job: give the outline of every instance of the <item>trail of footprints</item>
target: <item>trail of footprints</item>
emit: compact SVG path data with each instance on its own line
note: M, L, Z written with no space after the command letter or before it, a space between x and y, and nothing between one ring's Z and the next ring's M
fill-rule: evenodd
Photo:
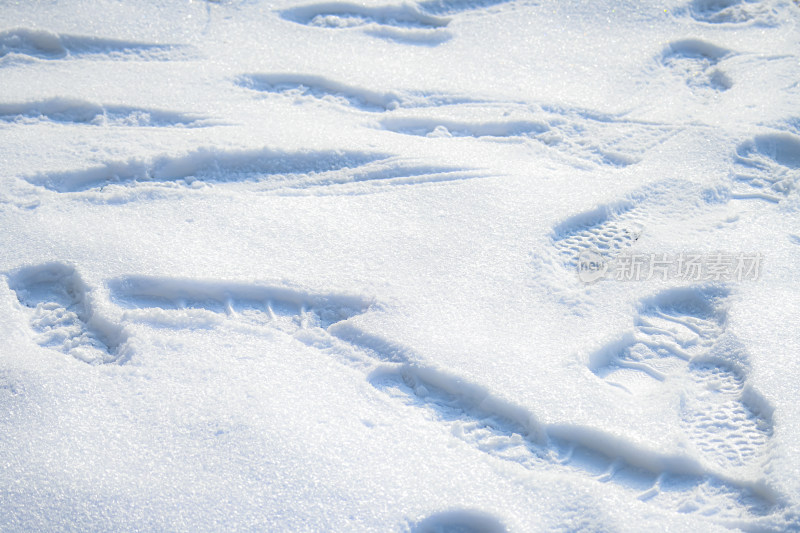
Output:
M655 469L652 462L641 460L642 451L630 453L600 444L605 439L583 436L568 429L542 427L527 413L477 388L459 385L435 371L408 362L388 368L384 365L372 372L371 381L376 387L409 406L426 410L430 418L446 425L450 433L492 456L518 464L527 469L564 468L592 475L600 482L615 482L638 494L639 499L684 513L697 513L723 522L742 518L742 511L751 518L766 515L775 510L776 496L762 484L744 480L762 477L759 467L737 476L737 468L765 461L772 430L771 418L744 397L746 379L742 370L729 363L706 357L723 332L724 322L712 304L711 296L687 290L662 294L655 300L663 303L644 311L640 319L638 340L605 366L594 370L609 382L628 390L639 392L640 381L660 382L666 378L677 379L681 368L689 377L681 417L683 427L696 447L696 453L708 466L692 472L665 466Z
M662 220L674 222L680 214L669 215L663 208L679 199L685 203L693 198L698 209L709 209L709 204L718 203L718 198L709 200L704 198L705 192L689 184L661 183L638 190L618 205L607 205L571 218L553 228L551 239L553 250L565 268L575 269L582 254L592 253L609 262L633 247L646 230L646 225ZM733 156L733 162L728 180L729 185L724 201L752 200L779 203L795 190L800 179L800 137L788 132L760 134L738 145Z
M404 349L362 333L347 321L368 311L372 302L352 296L315 294L283 287L128 276L108 283L113 303L125 310L122 319L172 327L192 327L198 323L216 325L231 319L255 327L276 328L313 347L366 371L371 384L390 399L420 412L458 438L485 453L528 469L566 469L625 487L642 500L683 513L697 513L720 521L759 518L778 510L778 497L749 475L767 461L773 420L748 386L743 352L728 351L728 360L717 352L726 336L724 315L717 299L693 293L668 294L645 303L637 319L634 341L592 371L606 382L630 394L645 397L674 382L684 388L679 420L703 467L682 473L641 460L642 453L618 452L598 444L606 439L581 438L567 429L544 427L528 412L471 385L461 383L409 357ZM38 344L91 364L124 363L127 356L125 329L95 313L92 293L73 267L58 262L17 270L8 276ZM407 42L434 44L450 38L443 15L501 2L435 0L416 7L371 8L343 2L314 5L285 11L284 18L302 24L336 29L359 27L380 37ZM800 167L800 140L791 134L765 134L739 145L735 158L732 199L753 198L777 202L794 189ZM552 244L566 265L574 266L580 253L589 249L611 259L637 243L651 205L635 202L591 213L556 229ZM112 59L163 59L185 57L188 51L175 47L52 34L30 30L11 30L0 33L0 61L8 55L48 59L104 55ZM259 91L337 101L362 111L384 113L399 108L476 104L455 96L377 94L316 77L253 75L240 78L240 85ZM29 181L58 192L73 192L140 180L175 181L204 174L202 165L185 175L169 174L191 158L161 158L143 172L141 166L110 163L99 170L29 177ZM380 122L384 129L406 134L480 137L552 134L575 141L563 119L540 123L486 125L428 116L386 118ZM673 42L661 58L662 65L683 75L692 89L728 90L731 83L716 66L731 52L700 41ZM22 107L13 103L0 108L1 121L37 114L50 120L93 121L104 115L121 124L151 110L96 108L83 103L65 111L53 110L53 102ZM760 16L766 11L752 2L695 0L690 6L691 15L702 22L744 22ZM237 166L238 157L199 157L203 164L239 175L274 175L265 155L252 153L245 167ZM629 165L620 141L604 147L583 146L608 164ZM399 176L369 167L382 159L353 153L363 179L392 179ZM319 158L296 158L290 171L312 172L333 154L318 154ZM659 125L633 125L631 137L650 132L657 143L671 132ZM194 117L166 114L152 120L165 124L194 125ZM595 123L585 115L582 125ZM419 174L432 174L426 166Z
M725 314L698 294L683 292L679 300L648 303L637 318L634 341L611 357L609 363L592 370L606 382L634 395L652 396L662 392L665 386L676 384L683 388L681 420L683 428L699 454L708 463L728 471L757 464L765 459L773 429L769 413L762 412L759 405L753 401L759 397L751 390L749 398L745 396L746 378L744 355L738 348L728 346L723 354L714 353L725 330Z
M526 410L425 365L403 348L360 331L349 319L369 311L375 302L352 295L318 294L283 286L131 276L109 281L107 287L112 303L124 310L118 323L135 322L170 328L216 327L228 321L260 330L265 327L279 329L307 345L364 371L371 384L390 400L418 410L459 439L485 453L528 469L563 469L619 485L638 498L675 511L699 513L719 521L763 518L778 510L778 497L755 477L736 475L737 469L764 459L772 429L770 417L744 398L746 375L739 367L708 356L724 333L724 318L712 297L691 291L665 293L646 305L638 320L636 341L594 372L600 377L636 395L653 386L685 375L687 388L681 415L684 426L708 466L675 468L683 460L658 457L603 435L587 435L585 429L543 426ZM126 335L122 327L97 315L92 308L93 294L71 265L51 263L9 273L9 284L29 317L37 343L91 364L124 362Z

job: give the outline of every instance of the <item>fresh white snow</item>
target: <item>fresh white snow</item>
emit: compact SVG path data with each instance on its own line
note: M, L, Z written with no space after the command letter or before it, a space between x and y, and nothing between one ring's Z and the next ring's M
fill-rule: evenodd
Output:
M800 531L800 192L800 6L796 0L673 0L663 1L451 0L338 2L241 0L1 1L0 6L0 500L0 531L357 531L464 532L608 531Z

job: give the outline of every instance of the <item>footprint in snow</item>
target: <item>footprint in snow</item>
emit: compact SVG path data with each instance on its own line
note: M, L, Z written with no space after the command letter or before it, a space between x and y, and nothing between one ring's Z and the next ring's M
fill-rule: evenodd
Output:
M28 317L35 341L41 346L62 352L79 360L93 365L118 362L124 355L123 347L126 337L121 328L104 320L94 312L90 290L72 266L62 263L46 263L46 264L19 269L8 274L9 287L13 290Z
M747 389L746 356L742 348L725 336L724 294L698 289L667 290L644 303L637 317L633 336L622 348L616 346L600 353L594 359L590 369L610 385L642 398L658 398L666 388L681 390L681 423L697 454L709 463L728 472L762 463L766 459L773 428L770 407L753 391Z
M734 164L730 176L733 182L732 195L733 199L758 199L778 203L796 189L800 176L800 137L788 132L760 134L742 143L738 146L734 155Z
M768 27L778 26L786 20L786 11L792 8L791 1L786 0L693 0L681 10L697 22L718 25L756 25Z
M703 96L710 96L727 91L733 86L733 82L720 65L724 60L734 55L732 51L699 39L684 39L670 43L660 57L660 63L671 73L684 81L686 85L693 93Z

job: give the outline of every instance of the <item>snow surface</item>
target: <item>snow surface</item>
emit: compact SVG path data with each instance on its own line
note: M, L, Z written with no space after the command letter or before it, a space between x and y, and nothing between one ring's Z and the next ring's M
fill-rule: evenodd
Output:
M78 530L437 531L800 531L800 275L800 6L793 0L559 1L555 0L289 1L241 0L112 0L0 2L0 334L0 531ZM631 253L676 256L682 252L761 254L758 280L580 280L576 267L586 252L610 261Z

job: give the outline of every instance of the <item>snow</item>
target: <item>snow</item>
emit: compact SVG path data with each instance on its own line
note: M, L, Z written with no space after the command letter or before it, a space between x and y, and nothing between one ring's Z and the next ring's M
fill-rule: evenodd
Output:
M0 335L0 530L27 530L509 531L800 531L800 415L797 405L800 343L800 196L800 6L793 0L671 0L666 2L478 0L327 2L274 0L5 2L0 9ZM674 270L633 280L615 279L631 257L675 260L694 254L706 261L759 259L757 276L680 276Z

